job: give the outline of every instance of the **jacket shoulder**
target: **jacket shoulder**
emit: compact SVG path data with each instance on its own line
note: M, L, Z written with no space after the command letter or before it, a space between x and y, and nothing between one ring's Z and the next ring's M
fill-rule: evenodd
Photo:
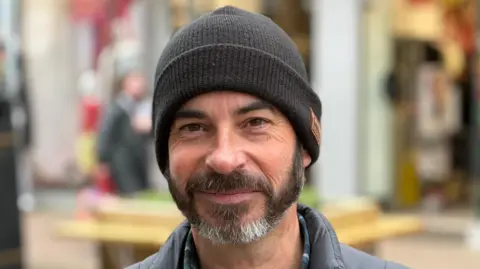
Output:
M343 257L346 269L409 269L402 265L380 259L346 245L341 244L341 250Z
M154 269L153 266L158 258L158 253L155 254L150 256L144 260L140 262L130 266L124 269Z

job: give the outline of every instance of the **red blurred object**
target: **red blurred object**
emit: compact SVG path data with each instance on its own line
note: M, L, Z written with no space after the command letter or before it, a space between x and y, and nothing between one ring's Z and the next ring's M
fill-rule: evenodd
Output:
M71 7L72 16L74 20L90 20L102 16L104 12L106 1L104 0L71 0Z
M114 18L122 17L126 15L131 4L134 0L71 0L70 5L71 13L74 20L96 20L100 19L105 18L109 21Z
M81 118L82 116L82 126L81 128L82 132L96 132L98 127L101 110L101 103L97 98L93 97L85 97L82 101Z
M94 59L94 63L97 63L97 60L102 50L112 42L112 24L113 20L124 17L127 17L128 15L129 8L133 0L103 0L106 4L103 5L103 9L101 12L101 16L96 16L93 21L95 26L95 41L94 48L95 46Z
M112 39L112 22L117 18L128 16L129 7L134 0L70 0L70 7L73 20L78 21L88 21L93 23L95 34L95 52L92 56L95 64L99 55L104 47L111 43Z
M130 6L133 1L131 0L116 0L116 16L118 17L122 17L127 16L128 10Z
M111 176L110 172L104 169L99 169L99 170L96 174L94 179L96 188L100 193L105 194L111 194L115 193L116 189L113 179Z

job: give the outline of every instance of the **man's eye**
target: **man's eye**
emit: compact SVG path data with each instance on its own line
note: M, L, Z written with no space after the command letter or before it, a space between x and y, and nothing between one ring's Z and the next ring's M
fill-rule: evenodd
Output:
M203 126L199 124L188 124L183 126L179 129L182 131L191 132L196 132L203 131L205 130L204 126Z
M247 121L247 127L261 128L262 127L269 123L269 121L265 119L261 118L252 118Z

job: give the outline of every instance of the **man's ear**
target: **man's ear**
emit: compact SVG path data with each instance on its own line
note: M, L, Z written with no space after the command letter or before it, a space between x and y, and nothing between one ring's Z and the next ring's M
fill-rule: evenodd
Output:
M304 168L308 167L310 165L311 161L311 157L308 152L308 151L304 149L302 150L303 164Z

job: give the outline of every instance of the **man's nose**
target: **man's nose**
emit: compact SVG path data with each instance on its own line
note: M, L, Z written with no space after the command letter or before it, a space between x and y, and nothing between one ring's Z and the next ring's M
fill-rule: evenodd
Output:
M218 134L216 146L206 159L206 165L213 170L218 173L223 174L228 174L244 166L246 159L244 155L236 144L234 135L227 131L219 132Z

